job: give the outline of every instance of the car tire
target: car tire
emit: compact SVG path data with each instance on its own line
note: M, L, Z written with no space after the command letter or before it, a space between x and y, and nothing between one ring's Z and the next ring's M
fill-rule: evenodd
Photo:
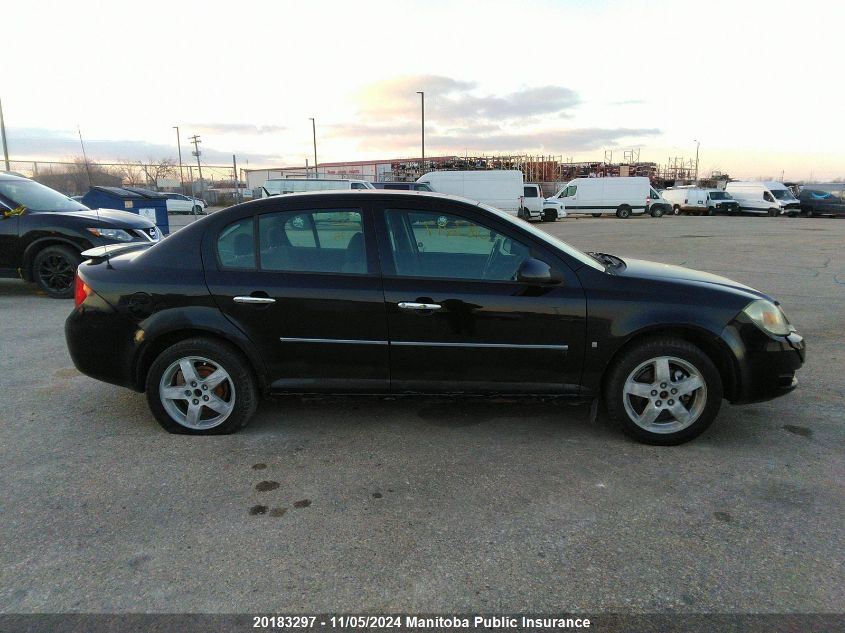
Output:
M554 222L557 218L557 210L544 210L542 217L542 222Z
M768 208L768 213L769 217L777 217L779 214L779 210L775 208L770 208L769 210Z
M631 208L626 205L622 205L617 209L616 214L617 218L626 219L630 218L631 214Z
M594 213L593 212L592 217L596 218L600 218L602 214L600 213Z
M680 206L676 204L676 205L673 206L673 214L677 216L678 215L680 215L681 211Z
M81 260L80 254L66 246L48 246L37 253L34 258L32 268L33 278L39 287L51 298L61 299L72 298L74 294L74 280L77 268Z
M654 218L660 218L664 215L664 211L662 207L655 207L653 206L650 210L650 215Z
M720 409L723 393L721 377L713 362L701 349L684 340L668 337L654 337L640 342L623 351L606 375L604 395L606 408L611 420L620 426L625 433L636 440L652 445L677 445L691 440L706 430L713 422ZM683 389L692 389L684 395Z
M812 209L807 209L805 213L804 212L805 217L810 218L814 217L814 213Z
M194 214L198 215L203 213L203 207L199 205L195 205L192 210Z
M233 433L246 425L256 410L258 402L258 392L252 369L248 361L238 350L226 343L210 338L197 337L182 341L169 347L153 361L146 378L146 394L149 407L160 425L170 433L196 435L216 435ZM169 387L177 397L171 398L163 391ZM186 370L195 372L193 377L185 375ZM211 377L222 369L223 374Z

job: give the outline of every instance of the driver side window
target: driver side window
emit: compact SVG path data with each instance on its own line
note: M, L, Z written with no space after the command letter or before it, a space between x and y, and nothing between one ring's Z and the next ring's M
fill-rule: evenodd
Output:
M513 281L522 262L530 256L529 247L496 231L470 220L449 214L399 209L387 209L385 216L389 239L397 276L498 281Z

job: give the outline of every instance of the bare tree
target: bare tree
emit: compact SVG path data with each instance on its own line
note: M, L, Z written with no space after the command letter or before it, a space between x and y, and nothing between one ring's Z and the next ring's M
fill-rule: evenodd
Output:
M178 169L174 160L170 158L163 158L158 160L148 159L147 164L144 165L148 186L157 189L159 180L166 178L175 178L178 174Z
M93 186L119 186L121 182L120 177L107 168L89 160L87 164L83 157L74 157L73 163L46 170L40 170L33 178L39 182L69 195L78 195L85 194L89 189L89 184Z
M145 183L145 172L143 166L139 163L127 160L120 161L116 170L122 180L122 184L130 186L137 186Z

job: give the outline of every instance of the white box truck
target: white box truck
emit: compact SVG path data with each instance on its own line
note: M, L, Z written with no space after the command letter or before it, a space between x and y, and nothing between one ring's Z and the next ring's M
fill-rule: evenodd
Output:
M428 184L433 191L460 196L479 201L526 220L541 218L543 210L543 197L527 197L522 172L518 170L475 170L473 171L438 171L430 172L418 178L416 182Z
M743 212L773 216L784 215L797 216L800 211L800 203L794 196L791 190L782 183L769 181L733 181L726 184L726 189L737 202Z
M614 213L620 218L627 218L633 215L641 215L646 212L657 218L671 211L671 206L651 185L648 177L602 177L600 178L576 178L568 183L554 196L562 203L567 214L573 213L590 214L598 218L601 214Z
M672 205L673 212L677 215L682 214L710 215L723 214L732 214L739 211L739 204L732 197L730 193L719 189L691 187L673 187L660 192L663 198Z

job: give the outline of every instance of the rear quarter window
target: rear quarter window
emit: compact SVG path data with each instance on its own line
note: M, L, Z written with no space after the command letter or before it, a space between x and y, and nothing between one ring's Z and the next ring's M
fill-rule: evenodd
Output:
M237 269L256 269L255 237L254 228L254 218L250 216L227 225L219 234L217 240L217 251L219 263L222 268Z

